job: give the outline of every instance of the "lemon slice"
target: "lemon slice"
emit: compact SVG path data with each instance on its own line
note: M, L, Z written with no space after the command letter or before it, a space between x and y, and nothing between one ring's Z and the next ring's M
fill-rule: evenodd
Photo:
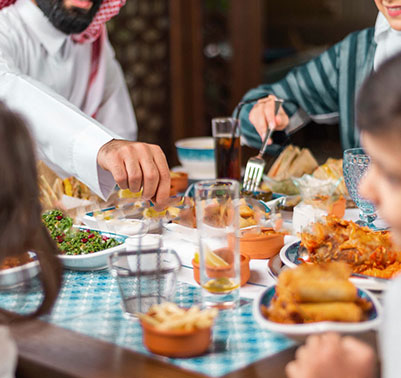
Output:
M213 279L207 282L203 287L205 289L212 293L227 293L232 291L239 287L239 284L235 284L232 279L226 277L223 277L219 278Z
M213 252L209 250L207 251L206 252L206 265L210 266L211 267L229 267L229 264L222 258ZM199 263L199 253L197 250L194 255L194 258L195 262Z
M156 211L153 207L152 207L145 209L143 212L143 216L146 218L161 218L165 216L167 211L167 209L159 212L160 211Z
M118 192L118 197L121 198L137 198L141 197L142 193L142 189L138 192L134 193L132 192L128 189L120 189Z

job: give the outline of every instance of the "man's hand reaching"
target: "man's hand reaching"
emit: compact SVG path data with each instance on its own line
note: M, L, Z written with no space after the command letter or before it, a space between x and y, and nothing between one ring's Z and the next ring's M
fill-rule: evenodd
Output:
M108 171L112 174L117 184L123 189L128 189L133 192L138 192L143 186L143 197L146 199L151 199L157 204L161 206L168 202L170 190L170 174L165 155L159 146L150 144L113 139L101 147L98 154L97 159L99 166Z

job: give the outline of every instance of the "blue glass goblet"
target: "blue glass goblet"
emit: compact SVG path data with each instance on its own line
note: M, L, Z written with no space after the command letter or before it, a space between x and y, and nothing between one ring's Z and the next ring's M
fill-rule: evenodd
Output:
M358 225L367 226L374 228L373 221L377 218L375 206L372 203L361 196L359 192L359 185L362 178L368 170L370 163L370 157L366 154L362 148L352 148L344 151L343 160L343 172L345 183L351 198L360 210Z

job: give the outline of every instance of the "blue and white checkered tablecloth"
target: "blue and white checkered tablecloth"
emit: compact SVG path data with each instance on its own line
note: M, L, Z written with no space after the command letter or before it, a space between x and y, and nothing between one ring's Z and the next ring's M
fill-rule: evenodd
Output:
M120 304L121 299L116 281L111 277L108 271L92 272L82 272L66 271L64 275L64 283L58 299L51 315L42 319L55 325L118 345L144 354L151 355L142 344L142 332L139 321L125 318ZM216 377L221 376L246 366L258 360L275 354L293 345L292 341L277 334L261 329L254 320L252 314L252 306L249 300L235 310L229 310L221 312L213 329L213 341L207 353L200 357L184 359L171 359L154 355L153 356L183 368ZM28 290L18 289L8 292L0 292L0 307L21 313L28 313L34 310L40 302L42 297L40 284L36 280ZM179 283L177 287L175 302L184 307L188 307L200 301L200 288L184 283Z

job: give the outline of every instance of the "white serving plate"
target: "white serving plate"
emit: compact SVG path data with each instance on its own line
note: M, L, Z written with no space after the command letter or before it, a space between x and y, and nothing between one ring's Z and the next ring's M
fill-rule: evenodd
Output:
M115 252L120 251L126 251L126 243L125 245L126 236L114 233L106 232L96 229L89 228L92 231L98 231L103 235L108 237L115 238L123 243L123 244L101 251L89 254L81 255L58 255L63 264L65 268L73 270L82 271L90 271L99 270L107 268L108 264L108 256ZM73 226L82 229L88 229L87 227Z
M270 321L263 316L260 307L262 304L268 307L275 293L275 286L272 286L260 293L253 303L253 313L257 322L263 328L275 332L280 333L288 337L300 342L304 341L307 336L314 334L318 334L326 332L337 332L341 334L356 334L377 328L382 320L382 307L374 295L367 291L358 288L358 295L365 298L372 303L373 307L370 313L369 319L357 323L335 322L320 322L300 324L283 324Z
M368 290L381 291L386 290L391 280L382 279L378 279L374 277L365 276L367 278L357 277L351 276L350 281L354 283L356 287ZM291 268L295 268L298 264L295 263L295 260L300 256L297 254L296 245L300 242L298 241L296 242L292 242L285 245L283 247L280 251L280 257L283 263L287 266Z
M87 226L94 229L99 230L106 232L110 232L122 235L128 236L143 235L149 232L157 232L160 228L160 222L149 219L133 219L129 218L104 220L96 218L93 214L93 212L87 212L82 218L82 222ZM114 207L103 209L99 211L103 211L101 212L117 209Z
M37 276L40 271L40 266L38 261L33 261L22 265L8 269L0 270L0 290L4 290L13 288L31 280L32 279Z

